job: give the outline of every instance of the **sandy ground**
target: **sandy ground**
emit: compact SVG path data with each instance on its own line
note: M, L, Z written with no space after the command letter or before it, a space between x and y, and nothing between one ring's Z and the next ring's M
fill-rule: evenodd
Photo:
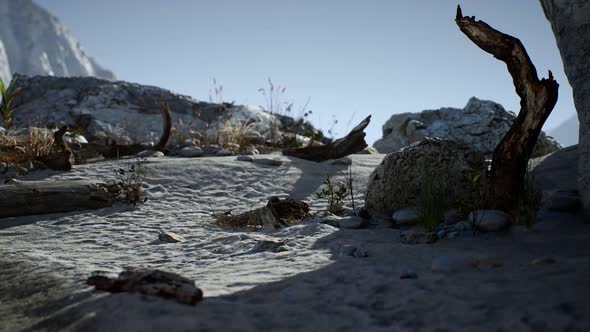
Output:
M466 231L458 238L427 245L404 245L399 242L399 231L383 223L364 229L339 229L314 220L279 230L255 232L222 228L210 224L211 213L234 209L239 212L264 205L271 195L308 200L314 210L324 208L326 203L313 197L327 174L337 175L347 167L277 156L285 162L279 168L237 161L235 157L150 159L145 187L150 196L146 204L136 207L121 205L102 210L6 219L0 220L0 330L81 331L514 331L590 331L590 231L582 215L543 212L532 231L518 226L505 233L473 235ZM95 290L85 284L86 278L95 270L118 272L126 267L158 268L194 279L205 294L205 299L194 307L136 294L111 294ZM29 175L27 179L110 179L118 163L107 162L80 166L73 173L41 172ZM353 166L359 177L357 188L361 193L370 173L382 159L384 155L354 155ZM278 253L255 249L264 240L284 241L291 250ZM181 243L161 243L156 239L159 229L175 232L188 240ZM368 257L354 257L347 254L354 247L363 247ZM407 270L417 273L418 279L400 279L400 275Z

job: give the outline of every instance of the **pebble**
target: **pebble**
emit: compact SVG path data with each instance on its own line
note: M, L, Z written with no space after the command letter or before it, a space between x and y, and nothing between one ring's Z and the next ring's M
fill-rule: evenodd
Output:
M400 231L400 241L405 244L430 244L436 242L437 238L436 233L432 232L428 232L423 229L419 228L411 228L411 229Z
M260 154L258 150L255 148L249 148L242 153L244 155L256 155Z
M556 260L550 257L544 257L540 258L537 258L532 260L529 264L530 265L535 266L548 265L556 263Z
M149 150L145 150L140 152L136 155L136 157L141 158L150 158L148 157L155 158L164 157L164 153L160 151Z
M158 237L160 241L170 243L176 243L183 242L186 240L185 239L177 234L163 230L159 233Z
M414 225L417 224L418 220L418 216L417 211L415 207L410 207L408 208L403 208L394 212L392 216L392 218L397 225L404 226Z
M499 231L507 227L510 221L510 215L502 211L498 210L476 210L476 214L474 216L474 212L470 212L468 218L471 223L476 225L478 229L484 231L488 232L492 232Z
M204 153L204 151L198 147L184 147L180 150L179 154L183 157L191 158L194 157L199 157L203 155Z
M215 144L211 144L203 147L202 151L206 154L216 154L217 152L218 151L222 149L217 145Z
M234 155L234 152L228 149L221 149L214 153L218 156L230 156Z
M275 158L255 158L253 161L253 163L262 165L275 166L281 166L283 163L281 159Z

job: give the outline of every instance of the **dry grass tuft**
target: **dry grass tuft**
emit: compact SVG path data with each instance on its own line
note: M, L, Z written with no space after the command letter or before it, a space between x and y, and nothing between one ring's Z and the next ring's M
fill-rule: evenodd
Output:
M53 136L47 132L43 131L32 131L22 135L12 136L14 135L0 135L0 162L9 163L20 163L45 157L47 156L53 143Z

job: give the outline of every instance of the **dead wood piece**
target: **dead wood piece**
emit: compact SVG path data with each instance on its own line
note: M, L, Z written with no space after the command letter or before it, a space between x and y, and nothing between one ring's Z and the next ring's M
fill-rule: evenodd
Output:
M202 290L195 286L194 281L174 273L167 272L159 270L143 269L127 270L120 273L118 277L110 277L101 272L96 272L87 279L87 284L95 286L97 289L115 293L122 292L138 293L151 296L155 296L167 299L173 299L180 303L194 305L203 298L203 294Z
M54 170L62 170L67 171L71 170L75 162L74 155L68 144L64 141L63 137L70 128L67 126L62 126L58 131L54 133L54 140L49 150L48 155L37 159L39 161L48 168Z
M291 225L306 218L309 214L309 206L307 203L290 198L282 200L277 197L271 197L267 205L263 207L248 211L238 215L221 215L214 220L214 223L223 226L228 226L246 228L256 228L275 229Z
M464 17L458 5L455 21L462 32L479 47L505 63L509 72L512 77L516 92L521 99L521 110L510 129L497 146L494 152L490 176L492 187L492 194L494 207L505 211L513 211L518 203L519 195L522 191L527 164L543 125L553 109L558 99L558 84L549 70L548 78L539 80L536 69L520 40L496 30L484 22L476 21L474 17Z
M4 218L28 215L55 213L82 210L98 209L112 206L119 194L119 188L115 183L97 182L85 180L69 180L56 182L50 181L14 181L0 186L0 218Z
M347 135L329 144L322 146L310 146L299 148L293 148L284 150L282 154L295 157L302 159L310 160L319 162L332 159L338 159L361 151L368 146L364 139L365 137L364 129L369 125L371 117L370 115L360 123Z

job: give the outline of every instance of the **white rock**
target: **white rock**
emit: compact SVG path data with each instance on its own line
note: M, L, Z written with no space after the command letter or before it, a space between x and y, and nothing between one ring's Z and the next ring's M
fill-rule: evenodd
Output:
M175 233L163 230L158 234L158 236L159 240L163 242L173 243L184 242L185 240L183 237Z
M407 208L403 208L398 210L393 213L392 218L396 224L402 226L413 225L417 224L418 220L418 216L417 211L415 207L409 207Z
M473 211L469 213L468 218L469 222L474 225L480 230L490 232L498 231L503 229L509 225L511 219L510 215L503 211L497 210L476 210L475 213Z

